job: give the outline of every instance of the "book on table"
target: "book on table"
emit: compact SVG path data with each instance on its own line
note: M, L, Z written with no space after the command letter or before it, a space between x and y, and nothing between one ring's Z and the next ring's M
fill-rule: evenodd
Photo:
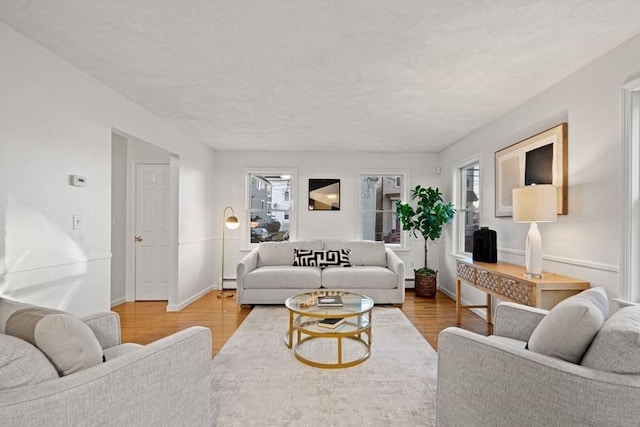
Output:
M326 318L318 321L318 326L333 329L335 329L346 321L346 318Z
M341 296L339 295L326 295L328 296L323 296L318 298L317 305L319 307L339 307L343 306L343 302Z

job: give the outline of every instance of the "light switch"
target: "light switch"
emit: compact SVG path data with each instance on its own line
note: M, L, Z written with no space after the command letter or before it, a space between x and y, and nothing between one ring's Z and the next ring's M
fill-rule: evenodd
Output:
M85 176L77 175L70 175L69 177L69 181L70 185L78 187L86 187L86 183L87 181Z
M80 215L74 214L73 217L73 229L75 230L79 230L81 227L81 219Z

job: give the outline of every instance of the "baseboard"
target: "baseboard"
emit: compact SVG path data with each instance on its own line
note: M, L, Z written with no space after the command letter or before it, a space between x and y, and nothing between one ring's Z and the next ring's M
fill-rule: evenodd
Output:
M478 308L471 308L470 310L475 314L477 315L486 321L487 317L486 309ZM445 288L439 287L438 290L445 294L455 301L456 297L455 293L454 293L449 290ZM472 305L472 303L468 301L463 298L462 301L462 305Z
M206 288L194 295L182 302L178 304L168 304L166 310L168 312L173 312L180 311L187 306L214 290L214 286L210 286Z
M126 297L122 297L111 301L111 303L110 307L114 307L118 305L122 304L126 302Z

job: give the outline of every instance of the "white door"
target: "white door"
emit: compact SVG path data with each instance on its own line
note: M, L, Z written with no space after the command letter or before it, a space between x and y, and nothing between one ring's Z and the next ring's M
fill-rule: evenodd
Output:
M135 300L168 300L169 228L169 165L163 164L136 164L136 182L135 261Z

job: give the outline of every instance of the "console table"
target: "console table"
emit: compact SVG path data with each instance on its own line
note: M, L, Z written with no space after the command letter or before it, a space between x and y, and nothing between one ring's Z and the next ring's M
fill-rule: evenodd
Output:
M503 262L491 263L478 262L468 259L459 259L457 263L456 298L456 321L459 326L461 322L461 308L487 308L487 323L492 323L492 296L508 301L549 310L559 302L590 287L589 282L545 272L542 279L527 278L524 274L526 269L522 266ZM486 293L486 305L462 305L462 283L470 285Z

